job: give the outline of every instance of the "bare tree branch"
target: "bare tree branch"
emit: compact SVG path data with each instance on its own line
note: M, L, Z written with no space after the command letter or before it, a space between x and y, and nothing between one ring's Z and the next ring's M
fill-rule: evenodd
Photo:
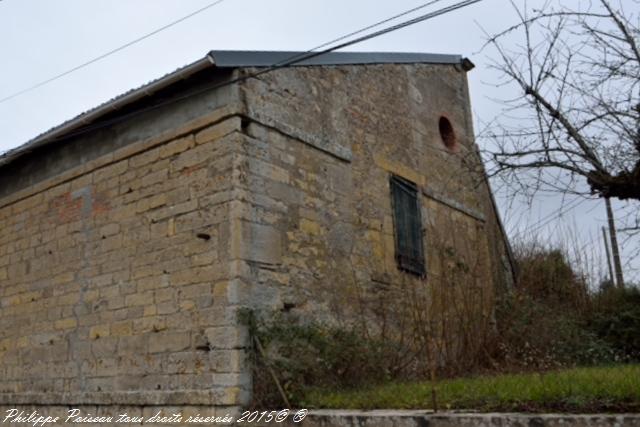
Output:
M608 0L598 0L597 4L579 3L570 7L558 2L554 9L547 1L540 10L530 10L510 0L519 18L518 23L493 36L487 35L487 46L493 46L498 55L492 67L501 72L508 83L517 85L524 97L505 101L509 108L482 137L493 147L488 150L489 173L520 189L525 189L533 193L540 191L575 192L575 177L582 177L584 184L579 192L604 197L640 200L640 51L638 47L640 13L625 14L621 7L617 8ZM522 45L508 45L504 36L522 31ZM549 180L535 169L559 171L555 180Z

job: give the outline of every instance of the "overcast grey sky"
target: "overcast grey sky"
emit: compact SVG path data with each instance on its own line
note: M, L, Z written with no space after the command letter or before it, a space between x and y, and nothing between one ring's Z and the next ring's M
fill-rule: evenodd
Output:
M0 104L0 152L17 146L56 125L119 94L200 58L213 49L278 50L305 50L420 4L421 0L368 1L363 0L224 0L222 3L139 43L42 87ZM2 59L0 70L0 99L83 63L209 4L213 0L56 0L1 0L0 5L0 52ZM478 52L486 39L476 22L490 33L497 32L516 22L516 16L506 0L485 0L480 3L352 47L355 51L398 51L460 54L471 58L477 66L469 75L473 109L477 128L500 112L500 106L490 99L519 95L494 88L497 77L487 66L490 51ZM603 202L585 202L567 213L560 222L553 222L536 232L541 235L557 236L559 228L573 224L585 251L600 251L599 229L605 217ZM535 224L560 207L558 198L544 198L529 206L518 204L510 210L500 194L498 200L508 229L522 229ZM443 0L430 10L452 4L456 0ZM636 260L624 259L629 262L638 267Z

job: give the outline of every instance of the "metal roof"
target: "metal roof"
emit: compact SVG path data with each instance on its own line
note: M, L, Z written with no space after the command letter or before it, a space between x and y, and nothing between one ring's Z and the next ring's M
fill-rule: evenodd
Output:
M209 67L220 68L263 67L278 65L307 56L308 52L282 51L245 51L217 50L210 52L203 58L136 89L131 90L75 117L45 132L16 148L7 151L0 156L0 167L5 165L35 149L53 142L57 139L93 122L105 115L137 101ZM377 52L328 52L296 63L292 66L318 66L372 64L405 64L418 63L441 64L464 64L467 60L458 55L452 55L421 53Z
M401 63L460 64L463 58L458 55L453 55L422 53L376 52L329 52L295 63L294 66L348 65L369 64ZM308 56L309 52L283 51L231 51L219 50L208 53L213 59L217 67L266 67L286 62Z

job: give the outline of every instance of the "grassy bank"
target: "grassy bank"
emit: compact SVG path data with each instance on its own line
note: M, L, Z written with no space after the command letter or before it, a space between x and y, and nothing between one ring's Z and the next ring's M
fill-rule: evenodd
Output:
M586 412L621 411L640 412L640 364L559 370L542 373L487 376L446 380L435 383L425 382L393 384L356 390L334 392L323 390L315 390L307 394L305 404L310 407L364 409L384 408L403 409L433 409L433 391L434 387L438 410L465 409L485 411L526 411L530 412L547 411Z

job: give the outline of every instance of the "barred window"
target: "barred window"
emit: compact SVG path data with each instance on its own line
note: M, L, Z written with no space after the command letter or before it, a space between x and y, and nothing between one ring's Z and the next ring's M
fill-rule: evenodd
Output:
M420 210L420 204L417 185L400 177L393 175L390 181L394 225L395 245L395 256L399 269L421 276L425 276L425 262L424 258L422 224Z

